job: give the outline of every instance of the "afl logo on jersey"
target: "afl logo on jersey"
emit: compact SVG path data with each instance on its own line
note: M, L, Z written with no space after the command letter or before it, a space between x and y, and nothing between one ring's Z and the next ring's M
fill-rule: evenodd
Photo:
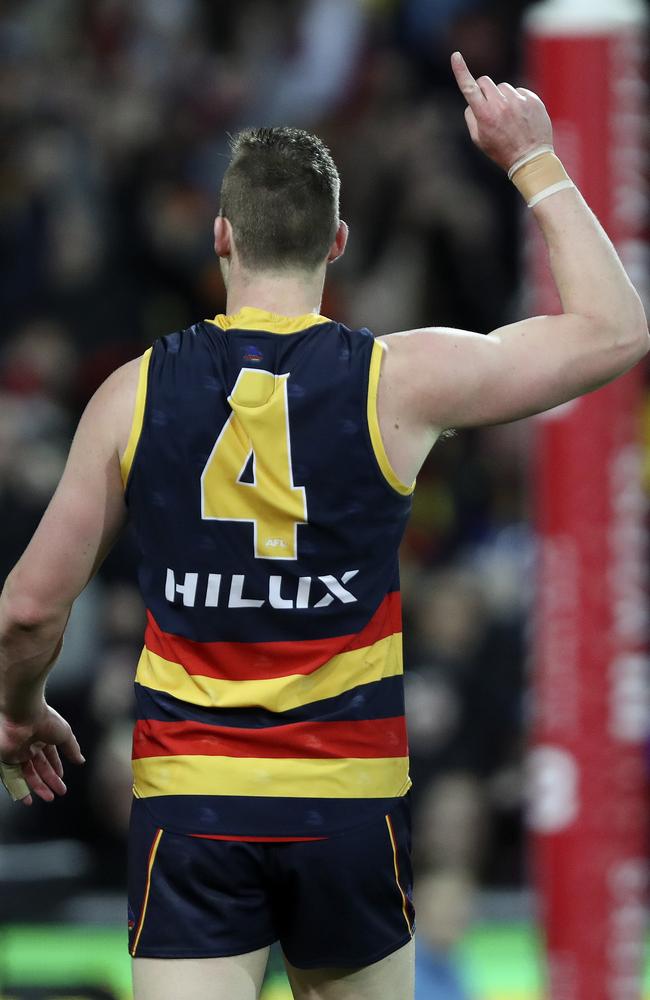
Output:
M255 346L249 345L243 348L243 360L249 362L259 362L263 361L263 353Z

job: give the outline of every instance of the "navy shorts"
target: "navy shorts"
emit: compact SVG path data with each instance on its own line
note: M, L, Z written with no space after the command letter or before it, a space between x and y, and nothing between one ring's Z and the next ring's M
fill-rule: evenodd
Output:
M314 842L262 843L207 839L169 832L159 827L141 799L133 802L129 843L129 950L134 957L165 958L225 957L247 953L279 941L287 960L297 968L360 968L378 961L406 944L414 932L410 846L410 804L406 796L385 816L340 835Z

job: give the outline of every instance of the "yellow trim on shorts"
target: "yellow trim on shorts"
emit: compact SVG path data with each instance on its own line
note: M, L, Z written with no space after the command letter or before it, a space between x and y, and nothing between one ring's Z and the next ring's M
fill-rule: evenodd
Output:
M259 331L275 333L285 335L299 332L321 324L333 322L326 317L313 313L290 317L277 314L253 307L246 306L234 314L219 314L212 320L206 321L224 330L230 329Z
M370 363L367 404L367 418L372 446L377 461L385 479L394 490L400 494L406 496L412 494L415 487L415 479L410 486L402 482L393 469L385 449L380 430L377 407L377 396L381 367L385 346L380 340L374 340Z
M138 926L131 955L135 957L136 950L138 946L144 923L148 904L151 885L152 872L158 849L163 833L163 829L159 827L155 837L150 851L145 892Z
M386 813L385 818L393 853L393 860L396 883L400 893L402 901L402 910L407 927L410 935L413 936L413 928L408 915L406 896L402 888L399 877L399 867L398 863L396 842L390 816Z
M409 788L409 757L367 758L262 758L180 754L176 755L133 759L132 763L135 786L141 799L173 795L241 796L271 799L275 798L366 799L399 797Z
M123 485L126 487L141 433L143 424L147 391L149 363L153 348L149 348L143 354L140 363L134 411L130 433L127 445L120 464Z

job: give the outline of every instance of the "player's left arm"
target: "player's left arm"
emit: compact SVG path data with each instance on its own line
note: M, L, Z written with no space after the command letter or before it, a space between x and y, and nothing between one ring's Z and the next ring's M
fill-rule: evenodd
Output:
M45 680L59 653L72 604L98 569L125 522L126 511L119 459L126 446L133 412L139 365L135 360L117 371L102 385L88 405L80 421L60 483L28 547L6 581L0 597L0 761L20 765L24 779L35 793L48 800L65 791L57 745L74 762L84 761L70 726L45 703Z

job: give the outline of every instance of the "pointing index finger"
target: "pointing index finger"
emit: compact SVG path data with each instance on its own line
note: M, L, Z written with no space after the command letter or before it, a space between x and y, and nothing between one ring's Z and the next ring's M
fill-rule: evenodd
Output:
M451 60L452 69L457 83L460 90L470 107L474 110L481 106L485 100L482 92L477 82L469 70L465 61L461 53L457 51L453 53Z

